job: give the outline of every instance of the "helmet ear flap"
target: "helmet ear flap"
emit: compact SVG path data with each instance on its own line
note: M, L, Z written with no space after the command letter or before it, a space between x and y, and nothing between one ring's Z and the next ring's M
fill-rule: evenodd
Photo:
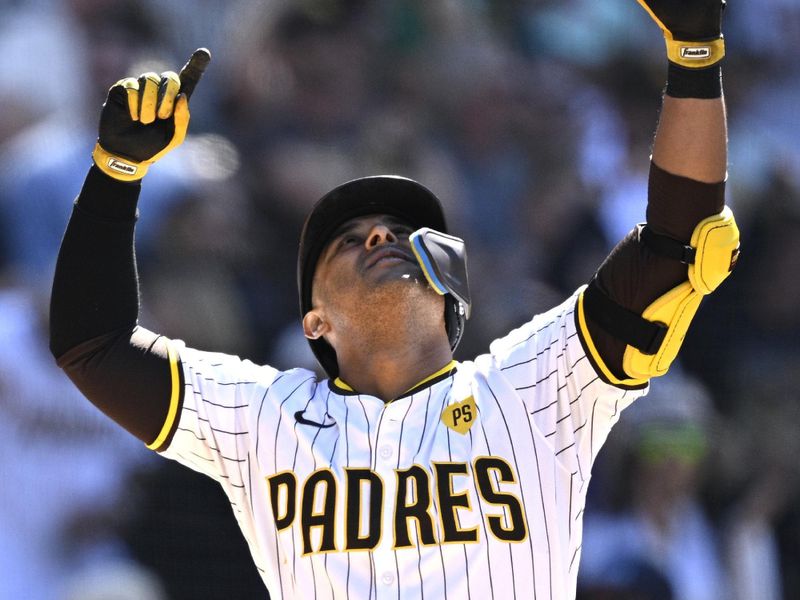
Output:
M445 295L445 327L447 332L451 350L455 350L459 343L463 335L466 321L466 313L464 305L451 294Z

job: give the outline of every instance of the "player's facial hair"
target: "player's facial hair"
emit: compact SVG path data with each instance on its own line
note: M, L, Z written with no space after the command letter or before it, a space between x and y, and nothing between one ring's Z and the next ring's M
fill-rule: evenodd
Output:
M424 280L420 280L409 275L397 280L391 281L372 287L365 296L360 296L357 306L350 306L332 315L332 319L348 337L359 341L360 344L377 349L385 348L388 339L394 340L420 337L434 331L433 327L444 329L444 317L443 298L435 293Z

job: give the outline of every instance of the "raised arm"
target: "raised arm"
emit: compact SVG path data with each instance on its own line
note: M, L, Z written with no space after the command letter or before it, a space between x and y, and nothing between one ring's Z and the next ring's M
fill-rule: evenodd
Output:
M578 316L588 354L603 377L618 386L642 387L651 377L665 374L679 349L703 296L713 291L730 273L738 256L738 232L730 210L724 207L724 190L727 168L727 134L720 65L725 50L720 26L725 0L638 0L664 32L668 59L667 84L654 143L648 189L647 223L636 227L610 254L580 298Z
M724 182L727 166L727 134L725 110L721 82L721 61L724 55L724 45L721 29L721 19L726 0L638 0L663 31L667 48L668 64L667 84L659 124L653 146L653 162L669 173L708 183Z
M197 50L179 75L170 71L159 76L154 73L121 80L110 89L101 114L98 141L93 153L93 163L76 203L59 252L53 284L50 315L50 348L58 363L89 400L149 446L158 450L169 441L168 415L173 414L181 400L177 359L166 339L138 326L138 281L134 247L134 227L141 181L150 166L183 141L189 122L188 99L209 59L208 50Z

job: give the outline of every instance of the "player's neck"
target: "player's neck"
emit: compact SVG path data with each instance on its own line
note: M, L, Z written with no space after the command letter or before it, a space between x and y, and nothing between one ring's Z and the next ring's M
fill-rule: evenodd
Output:
M446 335L437 339L430 339L427 344L422 340L403 346L394 345L378 351L371 350L368 356L353 357L339 356L340 378L356 391L378 397L387 402L401 396L422 381L452 361L452 355Z

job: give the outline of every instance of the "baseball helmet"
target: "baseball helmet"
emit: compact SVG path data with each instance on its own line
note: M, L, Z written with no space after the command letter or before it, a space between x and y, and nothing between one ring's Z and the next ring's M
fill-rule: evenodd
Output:
M381 175L361 178L349 181L331 190L317 202L306 219L301 233L298 258L297 273L301 318L312 308L312 285L317 262L334 232L344 223L356 217L374 214L387 214L400 218L416 229L427 227L443 233L447 232L445 217L439 200L430 190L412 179L391 175ZM452 294L445 294L445 324L451 348L455 349L463 333L465 318L464 308ZM330 378L338 377L339 371L335 350L322 338L308 340L314 355Z

